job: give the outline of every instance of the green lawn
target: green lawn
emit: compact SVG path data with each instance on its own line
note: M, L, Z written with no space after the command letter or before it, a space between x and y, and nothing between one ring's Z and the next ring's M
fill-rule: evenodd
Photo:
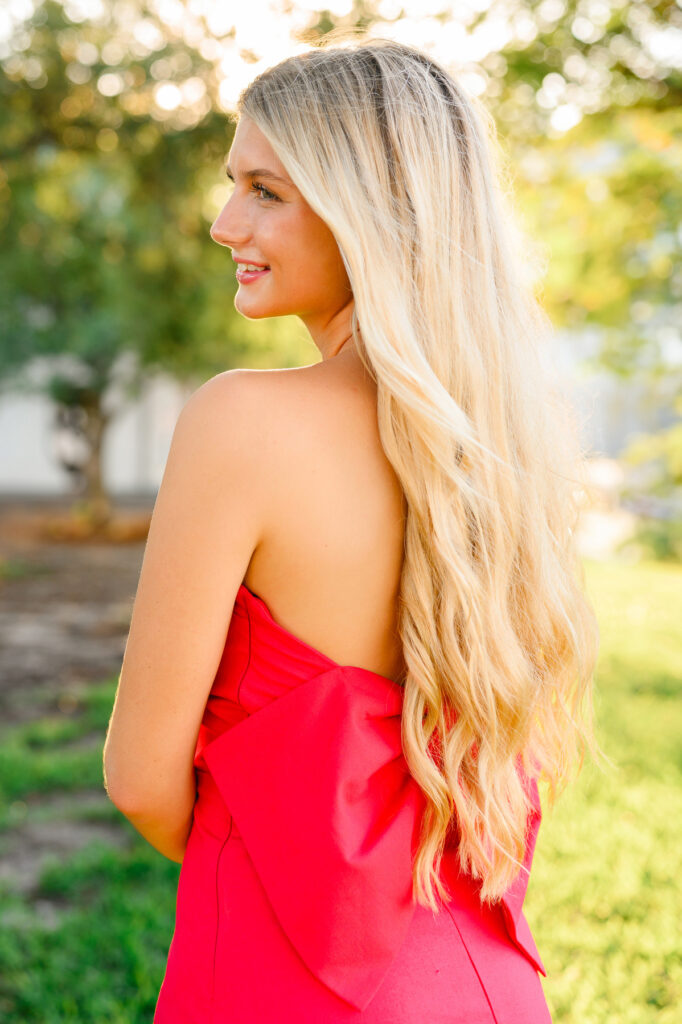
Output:
M682 568L655 562L634 567L586 562L587 584L600 622L601 652L596 678L596 712L600 743L617 767L603 773L588 763L578 780L545 816L540 830L528 893L527 915L549 974L543 982L555 1021L576 1024L667 1024L679 1021L682 1002L682 921L680 823L682 819Z
M596 683L596 709L600 743L618 767L603 773L590 764L552 812L545 809L525 909L549 974L543 981L555 1024L669 1024L678 1021L682 1001L681 896L682 863L679 822L682 818L682 706L679 699L682 677L682 569L655 563L635 567L586 563L588 586L599 617L602 640ZM81 828L86 820L107 823L129 842L122 848L99 838L68 858L55 854L43 868L38 891L26 897L0 880L0 1019L8 1024L79 1022L86 1024L147 1024L151 1020L171 935L179 866L166 860L145 843L112 805L88 806L80 798L101 791L101 749L115 688L114 680L84 689L37 722L2 732L0 747L0 861L17 830L66 816Z

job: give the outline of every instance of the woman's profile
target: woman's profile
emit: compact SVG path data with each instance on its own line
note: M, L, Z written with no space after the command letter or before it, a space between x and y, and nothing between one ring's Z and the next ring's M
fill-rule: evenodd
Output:
M180 413L153 514L104 756L107 789L112 800L154 846L181 866L173 933L154 1024L484 1024L542 1024L551 1020L540 977L546 970L522 910L541 814L538 781L552 804L594 741L591 700L599 632L584 586L575 530L585 466L574 418L543 352L552 330L531 288L532 253L509 207L491 118L444 67L416 48L384 39L360 39L315 47L265 70L241 93L227 169L235 187L210 232L236 263L236 309L247 319L297 315L323 357L309 367L219 373L194 392Z

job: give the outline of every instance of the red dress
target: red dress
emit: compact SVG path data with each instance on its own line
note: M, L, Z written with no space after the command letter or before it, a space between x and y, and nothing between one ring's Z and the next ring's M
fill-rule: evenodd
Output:
M400 734L402 688L386 677L358 667L341 666L279 625L261 598L240 585L222 657L206 707L196 746L197 802L178 884L175 925L153 1024L509 1024L552 1024L539 975L546 974L522 910L528 875L523 871L496 907L482 909L472 880L458 873L455 847L446 848L440 874L454 898L436 914L411 900L411 865L424 798L404 762ZM530 818L525 863L529 870L541 815L537 784L529 783L535 806Z

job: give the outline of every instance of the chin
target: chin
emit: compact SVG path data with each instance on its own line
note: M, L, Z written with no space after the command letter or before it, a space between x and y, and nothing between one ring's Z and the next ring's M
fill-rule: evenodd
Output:
M246 319L256 320L284 315L278 310L263 304L254 303L251 305L247 302L242 304L235 299L234 306L237 312Z
M265 318L279 317L291 315L297 315L296 310L301 307L284 302L280 307L276 302L259 299L255 296L250 300L248 296L240 296L237 291L234 301L235 310L246 318L255 320Z

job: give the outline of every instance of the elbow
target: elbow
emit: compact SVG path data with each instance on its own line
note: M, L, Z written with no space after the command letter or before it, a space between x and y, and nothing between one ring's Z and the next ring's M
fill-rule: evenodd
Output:
M110 772L107 771L106 766L104 766L103 777L103 785L109 799L122 813L126 814L130 812L132 802L119 786L114 780Z
M127 819L139 818L150 815L149 803L143 803L139 795L130 789L127 789L111 781L108 777L105 777L105 789L110 800L123 815Z
M130 784L120 778L121 773L117 774L111 761L107 759L107 752L105 747L103 758L103 782L104 788L111 802L126 816L136 813L139 809L139 795L134 792Z

